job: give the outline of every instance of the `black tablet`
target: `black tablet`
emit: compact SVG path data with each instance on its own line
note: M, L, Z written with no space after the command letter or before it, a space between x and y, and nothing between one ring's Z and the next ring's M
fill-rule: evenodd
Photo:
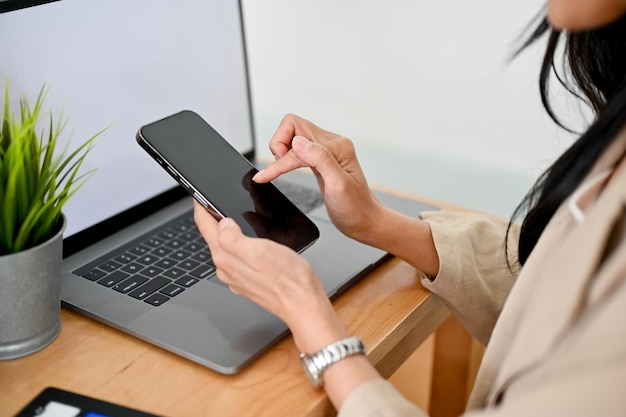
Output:
M14 417L158 417L158 416L104 401L59 389L51 387L44 390Z

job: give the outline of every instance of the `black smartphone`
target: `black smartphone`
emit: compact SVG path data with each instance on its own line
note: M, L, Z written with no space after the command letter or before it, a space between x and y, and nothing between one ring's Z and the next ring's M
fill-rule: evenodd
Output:
M185 110L141 127L136 136L137 142L174 178L217 219L232 217L247 236L267 238L283 244L298 252L302 252L319 238L319 231L314 223L271 183L259 184L251 180L257 169L198 114L192 111Z

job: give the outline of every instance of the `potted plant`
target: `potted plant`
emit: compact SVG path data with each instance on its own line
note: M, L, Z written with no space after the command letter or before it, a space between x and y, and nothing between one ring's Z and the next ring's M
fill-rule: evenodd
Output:
M60 298L62 247L62 237L66 222L62 208L93 172L79 173L81 166L99 133L91 137L70 153L66 147L60 149L59 137L66 123L62 113L56 120L50 112L44 112L43 106L47 91L45 84L32 107L25 95L21 98L16 108L11 108L8 81L5 88L3 118L0 127L0 359L11 359L38 351L52 342L60 332Z

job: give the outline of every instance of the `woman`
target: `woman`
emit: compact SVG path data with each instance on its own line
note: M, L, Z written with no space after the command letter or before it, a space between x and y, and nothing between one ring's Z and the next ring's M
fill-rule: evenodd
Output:
M383 207L370 191L350 141L291 114L284 119L269 145L277 160L255 176L256 182L267 182L292 169L308 165L315 172L333 223L346 235L399 256L422 272L422 285L442 297L451 310L477 339L487 346L466 415L512 416L521 415L561 416L624 415L626 406L623 384L626 378L626 212L626 0L549 0L546 17L527 41L528 45L548 32L549 40L540 80L544 105L557 122L548 101L548 84L560 38L565 38L570 91L587 100L597 117L587 131L543 174L516 211L516 215L526 214L520 227L487 215L439 212L425 213L420 220L406 217ZM219 277L235 292L249 298L285 321L292 333L297 347L308 356L350 336L336 316L313 269L301 256L273 242L246 237L230 218L218 222L197 204L194 218L212 251ZM425 416L424 412L406 400L385 381L359 351L358 343L349 348L351 340L327 354L329 364L319 376L327 393L341 416L385 415L392 416Z

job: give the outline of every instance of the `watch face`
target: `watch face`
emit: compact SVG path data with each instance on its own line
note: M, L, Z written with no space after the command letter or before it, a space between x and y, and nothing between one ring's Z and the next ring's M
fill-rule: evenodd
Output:
M304 373L309 381L310 384L315 388L319 388L321 385L321 375L319 371L310 357L302 355L301 358L301 363Z

